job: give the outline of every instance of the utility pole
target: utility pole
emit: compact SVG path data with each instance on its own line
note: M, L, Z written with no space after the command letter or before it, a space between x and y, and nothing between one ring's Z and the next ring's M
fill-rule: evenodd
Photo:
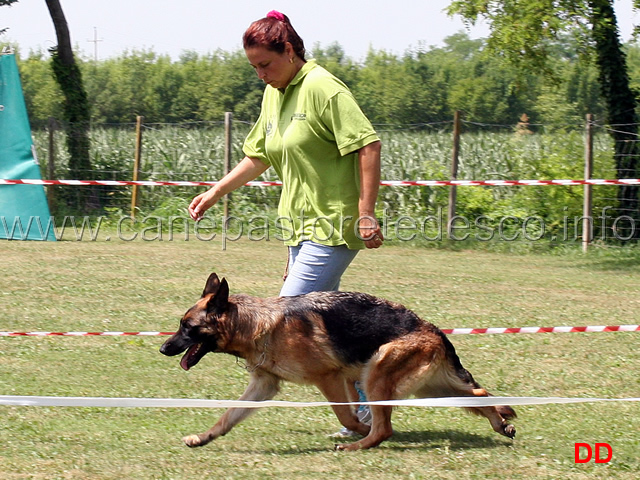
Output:
M94 27L94 36L93 40L87 40L88 42L93 43L94 43L94 61L97 62L98 60L98 43L103 41L103 39L98 39L97 36L97 27Z

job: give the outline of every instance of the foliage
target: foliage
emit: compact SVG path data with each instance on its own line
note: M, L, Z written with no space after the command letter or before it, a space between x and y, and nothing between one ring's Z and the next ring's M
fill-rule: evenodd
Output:
M21 81L28 113L33 125L37 126L46 124L48 118L53 116L62 121L63 115L63 96L59 86L52 75L51 60L44 52L40 51L32 52L20 61Z
M314 46L310 55L340 78L351 88L363 109L373 122L381 124L418 124L451 120L454 111L463 110L467 120L504 125L513 124L525 112L536 123L558 122L559 127L583 121L585 113L594 113L598 119L605 116L594 67L574 54L578 47L571 37L560 37L553 45L552 67L558 72L556 83L550 83L537 73L523 73L490 53L485 40L472 40L463 32L448 37L440 47L418 47L401 55L371 50L361 65L348 58L340 45ZM88 97L92 123L130 123L140 114L150 123L166 123L221 120L225 111L232 111L237 119L252 121L257 118L264 86L248 64L242 51L230 52L218 51L205 55L185 51L177 61L149 50L132 50L118 57L97 61L86 59L79 61ZM50 60L40 52L22 53L18 50L21 73L31 120L34 126L44 125L49 116L63 118L59 91L53 79L45 74ZM637 58L638 46L627 45L630 58ZM632 69L632 80L638 77L639 69Z
M460 149L459 179L473 180L554 179L581 178L584 152L583 134L579 131L561 131L522 134L509 127L496 131L494 126L482 127L464 121ZM535 186L497 187L458 187L458 214L473 223L480 217L495 224L508 217L515 219L521 224L528 218L544 222L547 236L576 241L575 225L582 214L582 187ZM165 181L216 181L223 175L224 127L218 123L172 126L147 125L143 135L143 150L140 180ZM452 132L450 123L406 130L379 130L382 141L382 176L384 180L448 180L450 171ZM449 187L381 187L377 214L393 232L407 215L419 223L447 210ZM95 128L91 130L92 161L97 179L126 180L132 179L132 160L134 152L135 131L131 128ZM139 208L142 215L163 217L186 216L186 204L203 188L162 186L139 188ZM239 218L246 219L261 215L275 218L279 195L279 187L244 187L231 195L231 214ZM130 206L130 187L103 186L95 189L97 200L106 215L128 213ZM594 149L594 178L612 178L614 174L611 140L602 130L596 129ZM594 214L601 212L604 206L615 204L613 186L600 186L594 189ZM241 146L250 125L234 124L232 159L242 157ZM64 148L58 150L57 178L70 178L66 165L68 154ZM34 131L40 158L46 157L46 132ZM261 179L276 180L275 174L269 168ZM595 222L595 235L603 235L602 222ZM210 212L218 219L222 209L219 205ZM68 212L53 211L57 217Z
M576 41L579 52L586 53L593 43L589 30L590 20L589 15L590 9L588 0L453 0L447 10L450 15L460 15L465 23L474 24L482 17L489 23L491 31L488 41L488 48L503 57L519 69L533 72L541 71L550 76L555 74L550 61L554 54L554 45L567 30Z
M548 77L558 80L558 72L550 61L554 53L554 44L563 35L571 35L575 40L579 52L592 59L597 69L602 98L606 104L607 122L617 127L610 132L615 141L617 178L638 178L640 150L634 145L638 135L636 110L637 106L636 93L630 87L626 57L619 38L617 23L612 0L453 0L448 10L449 14L459 14L468 22L473 23L482 17L489 22L491 31L488 42L489 49L505 58L522 71L542 71ZM634 218L638 217L638 204L640 189L636 186L622 186L617 190L620 208L630 211Z

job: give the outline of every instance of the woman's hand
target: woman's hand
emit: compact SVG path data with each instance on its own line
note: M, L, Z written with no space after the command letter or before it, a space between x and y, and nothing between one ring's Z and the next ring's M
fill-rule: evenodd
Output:
M206 211L218 201L220 197L217 197L214 191L215 187L213 187L205 192L195 197L189 205L188 210L190 217L196 222L200 220L203 216Z
M246 157L241 161L221 180L217 184L207 191L195 197L190 204L188 208L188 212L193 220L198 221L203 217L204 213L220 199L225 195L253 180L266 171L270 167L258 159Z
M358 225L360 238L364 241L366 248L372 249L373 248L378 248L383 244L384 238L377 219L372 215L361 215L358 220Z

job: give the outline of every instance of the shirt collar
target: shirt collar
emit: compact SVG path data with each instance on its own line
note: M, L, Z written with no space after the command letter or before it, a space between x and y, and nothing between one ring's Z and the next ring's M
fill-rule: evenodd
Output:
M287 89L281 90L283 89L277 89L284 94L286 90L290 87L297 85L311 70L317 66L317 63L315 59L311 59L307 61L297 73L286 88Z
M310 71L317 66L316 59L309 59L297 73L292 80L289 85L295 85L299 83L306 75Z

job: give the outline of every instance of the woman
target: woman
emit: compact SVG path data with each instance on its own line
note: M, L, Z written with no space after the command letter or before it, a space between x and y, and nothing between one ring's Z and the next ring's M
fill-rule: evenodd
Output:
M196 221L224 195L255 179L272 165L283 183L279 207L280 224L291 234L284 243L289 247L288 273L279 295L290 296L325 290L338 290L341 276L361 248L380 248L384 239L374 214L380 180L380 142L372 126L359 107L346 85L313 61L306 61L304 44L286 15L272 10L265 18L252 23L243 36L243 46L249 62L266 85L260 117L246 139L243 149L246 156L235 168L210 190L194 198L189 207L190 216ZM361 407L357 415L363 423L371 420L369 409ZM350 436L354 433L344 428L334 436ZM355 388L361 401L367 400L356 383Z
M312 60L306 62L304 44L286 15L272 10L265 18L252 23L243 36L243 45L249 62L266 85L260 117L246 139L243 149L246 156L235 168L210 190L194 198L189 207L190 216L196 221L224 195L255 179L272 165L283 183L279 207L279 220L287 237L284 242L289 248L288 272L280 296L289 296L324 290L337 290L342 275L361 248L380 248L384 239L375 216L375 206L380 180L380 142L373 128L344 84Z

